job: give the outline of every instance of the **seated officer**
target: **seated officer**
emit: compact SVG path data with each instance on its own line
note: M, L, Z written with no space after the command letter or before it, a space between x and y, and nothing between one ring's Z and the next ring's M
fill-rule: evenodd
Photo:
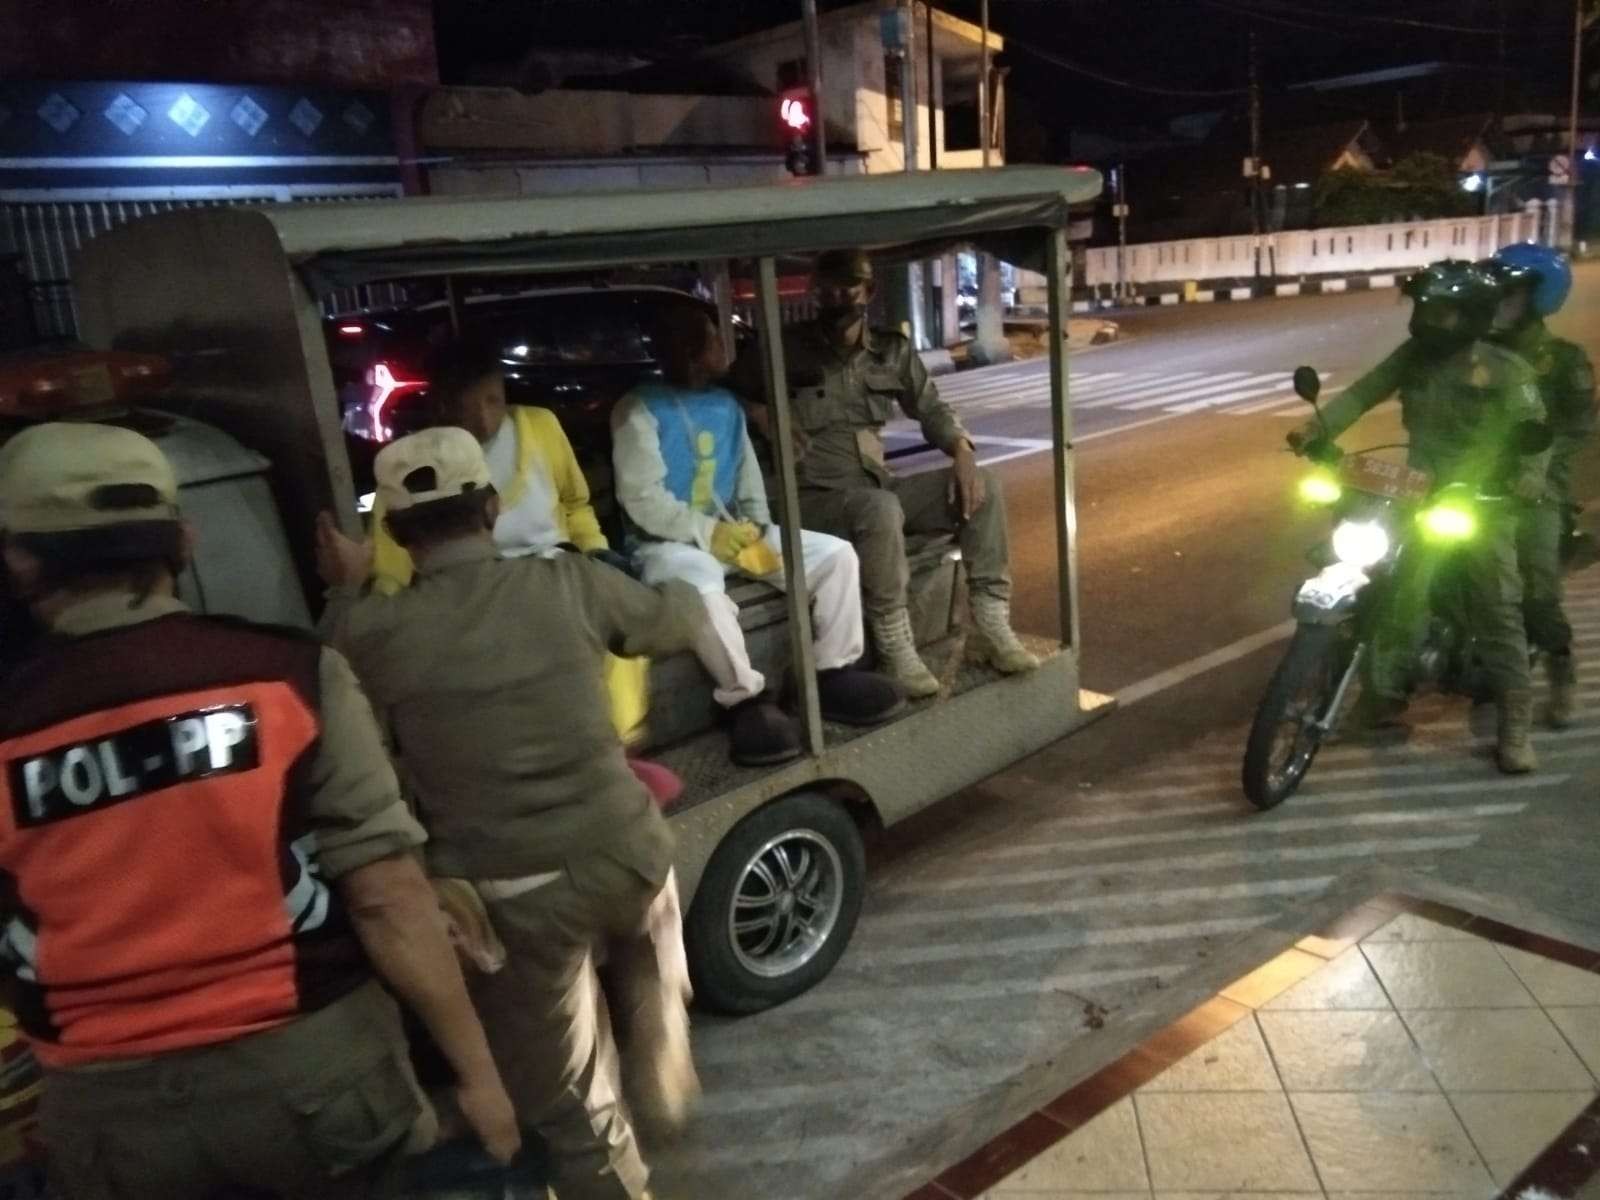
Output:
M633 551L646 583L682 579L698 589L709 614L708 634L696 649L716 685L715 700L729 712L733 760L746 766L788 761L802 753L798 726L765 692L765 678L751 666L736 604L725 595L726 576L736 572L783 588L785 582L779 532L772 524L760 468L747 436L744 413L732 393L715 383L727 370L722 341L707 314L686 308L664 319L658 338L666 381L642 383L622 399L613 415L613 457L618 501L639 537ZM905 705L900 693L886 678L852 668L864 651L858 564L849 542L809 531L803 533L805 578L812 597L818 688L825 718L855 725L880 723Z
M441 423L464 427L482 444L501 509L492 534L502 557L549 554L566 545L602 559L611 553L591 503L587 481L556 414L547 408L508 404L502 362L490 342L462 341L444 348L429 364L429 398ZM625 739L640 727L648 711L647 661L608 657L605 670L614 724ZM411 558L387 530L381 491L374 505L374 587L390 594L409 584L415 571Z
M203 1200L224 1195L356 1200L385 1194L401 1149L427 1144L436 1127L411 1078L398 1010L375 974L420 1016L456 1072L462 1113L495 1156L507 1161L520 1142L513 1114L413 850L425 837L403 805L372 714L341 655L298 633L189 613L174 592L190 551L172 468L154 443L121 427L54 424L19 433L0 453L0 519L8 583L52 635L0 685L0 869L8 884L1 949L15 971L25 1035L47 1073L41 1122L57 1193L78 1200L145 1197Z
M819 313L814 320L784 331L784 353L800 446L797 450L801 515L807 527L850 539L859 555L867 619L883 669L913 697L933 696L940 684L916 653L907 600L906 534L954 534L964 557L975 627L974 655L1004 673L1025 672L1039 665L1011 630L1007 528L998 477L976 465L973 443L937 390L908 339L897 333L867 328L866 311L874 293L870 261L860 251L832 251L819 256L814 269ZM897 406L921 424L925 439L953 459L951 467L901 478L886 468L881 433ZM758 353L742 355L733 372L733 385L751 404L751 419L766 433L765 384Z
M430 835L428 858L434 876L473 881L507 956L503 968L469 983L520 1119L543 1134L553 1153L556 1191L563 1200L641 1200L648 1175L612 1077L617 1055L598 994L594 955L602 943L632 947L615 979L634 1041L630 1055L633 1109L669 1118L682 1116L684 1095L695 1087L687 1040L687 978L660 912L672 908L672 834L647 791L630 770L611 720L601 672L608 649L627 655L671 654L691 647L705 618L699 596L679 583L653 589L577 554L503 558L494 541L500 506L482 450L470 432L439 427L399 439L379 452L375 469L390 532L418 564L416 582L391 596L359 592L371 569L369 550L322 522L318 560L332 588L323 625L347 654L394 736Z

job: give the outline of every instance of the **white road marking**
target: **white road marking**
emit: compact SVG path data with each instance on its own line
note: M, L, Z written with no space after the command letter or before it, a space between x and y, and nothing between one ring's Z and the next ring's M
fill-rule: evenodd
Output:
M1119 706L1125 707L1187 681L1201 674L1244 657L1292 635L1296 624L1293 620L1286 620L1280 624L1247 636L1225 646L1153 675L1119 690L1116 695Z

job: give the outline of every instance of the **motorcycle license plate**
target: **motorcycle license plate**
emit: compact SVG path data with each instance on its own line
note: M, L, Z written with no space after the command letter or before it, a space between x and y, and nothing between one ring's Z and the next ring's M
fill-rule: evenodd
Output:
M1340 467L1341 480L1348 486L1372 494L1398 500L1417 500L1427 496L1432 486L1432 476L1427 472L1371 455L1351 455L1342 460Z

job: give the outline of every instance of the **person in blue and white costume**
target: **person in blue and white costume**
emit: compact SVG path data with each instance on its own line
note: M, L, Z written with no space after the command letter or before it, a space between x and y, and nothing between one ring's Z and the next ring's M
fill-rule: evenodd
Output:
M728 575L743 574L781 588L785 584L780 542L740 403L718 380L727 372L727 357L717 329L705 311L685 307L665 317L654 335L665 378L639 384L620 401L612 417L616 496L632 528L631 550L644 581L653 586L670 579L686 581L700 590L710 618L695 651L715 684L714 698L728 716L733 760L743 765L767 765L795 758L802 752L798 724L768 692L765 678L750 662L736 604L725 595ZM819 691L825 719L856 725L879 724L904 707L904 696L888 678L853 666L865 651L858 560L848 540L806 530L802 535L805 575L811 595Z

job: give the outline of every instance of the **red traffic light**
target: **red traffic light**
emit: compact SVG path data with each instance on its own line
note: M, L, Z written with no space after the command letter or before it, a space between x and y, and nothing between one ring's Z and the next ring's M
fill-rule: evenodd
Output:
M784 127L796 134L803 134L811 128L813 122L811 97L809 89L788 89L781 95L779 112L780 120Z

